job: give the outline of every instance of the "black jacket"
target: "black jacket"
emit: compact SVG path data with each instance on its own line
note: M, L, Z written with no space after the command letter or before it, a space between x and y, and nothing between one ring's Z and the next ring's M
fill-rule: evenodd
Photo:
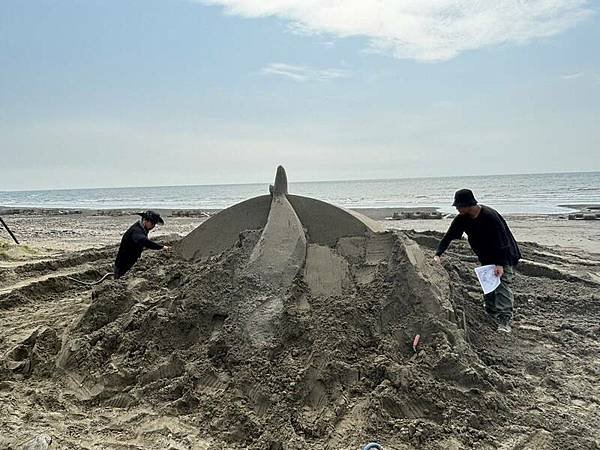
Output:
M436 255L441 256L453 239L460 239L465 232L468 237L468 242L480 261L484 265L492 264L503 266L513 266L517 264L521 256L517 243L503 217L495 210L481 204L481 210L477 218L459 215L455 217L450 227L439 244Z
M145 229L140 220L131 226L125 233L122 238L115 262L115 278L118 278L126 273L137 261L141 255L144 249L160 250L164 247L163 245L152 241L148 238L148 230Z

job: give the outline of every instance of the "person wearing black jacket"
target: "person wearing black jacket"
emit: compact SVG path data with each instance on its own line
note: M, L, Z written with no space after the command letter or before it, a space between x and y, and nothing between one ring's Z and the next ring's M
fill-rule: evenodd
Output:
M158 250L168 250L170 247L160 244L148 239L148 233L158 224L164 224L163 220L158 213L151 211L147 211L141 214L141 219L132 225L124 234L117 254L114 266L114 279L120 278L128 272L138 260L145 249Z
M446 233L439 244L434 259L439 262L441 256L448 247L452 240L462 238L463 232L467 234L469 243L482 265L496 265L495 272L500 278L500 285L491 293L484 295L485 311L498 323L498 331L511 332L510 324L512 319L514 297L510 287L514 273L513 267L517 265L521 255L519 248L504 218L496 210L484 205L479 205L470 189L461 189L455 193L453 206L457 208L459 214L455 217Z

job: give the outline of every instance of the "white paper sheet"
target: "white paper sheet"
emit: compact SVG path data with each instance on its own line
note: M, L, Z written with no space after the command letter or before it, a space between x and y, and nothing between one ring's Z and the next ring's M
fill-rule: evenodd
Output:
M476 267L475 272L483 290L484 294L487 294L494 291L500 284L500 278L495 273L495 265L486 265L484 266Z

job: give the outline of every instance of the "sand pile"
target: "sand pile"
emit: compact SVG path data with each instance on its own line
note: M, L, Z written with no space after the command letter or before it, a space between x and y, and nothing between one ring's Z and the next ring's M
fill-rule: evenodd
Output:
M243 234L236 246L207 262L183 263L174 256L165 266L149 268L143 277L107 284L93 291L91 305L66 334L57 361L80 401L125 408L140 403L160 404L169 413L193 415L199 433L222 440L227 448L303 448L327 444L332 448L349 448L376 437L390 443L420 445L456 431L457 427L480 427L508 407L501 392L509 388L499 375L483 365L467 344L450 301L450 281L444 269L430 265L418 245L406 236L392 233L341 239L335 248L309 244L305 266L285 292L250 276L244 270L261 235L254 230ZM486 432L463 436L471 443L486 438ZM411 344L418 333L422 337L415 354ZM412 422L422 418L421 426Z
M60 296L55 289L36 289L30 303L8 310L18 330L33 322L28 304L41 314L46 304L54 320L2 355L0 377L2 445L18 449L16 437L29 438L33 432L50 434L57 448L153 448L196 449L229 448L277 449L310 448L352 449L376 439L390 448L598 448L599 408L600 301L594 280L572 268L594 269L600 262L528 243L521 246L527 258L515 283L517 313L513 336L498 335L483 313L468 246L460 242L441 267L429 264L438 234L396 233L342 238L334 248L309 244L305 264L285 292L266 286L243 270L260 238L261 230L244 232L229 250L204 261L182 261L178 255L146 255L129 279L103 284L93 290L90 305L68 302L78 288L66 288ZM411 348L415 334L422 336L416 352Z

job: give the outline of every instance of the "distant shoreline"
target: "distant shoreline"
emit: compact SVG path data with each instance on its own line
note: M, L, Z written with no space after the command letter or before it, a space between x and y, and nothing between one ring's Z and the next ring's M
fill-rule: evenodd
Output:
M66 208L52 207L48 208L34 207L12 207L0 206L0 215L28 215L37 216L41 215L54 216L70 215L93 216L120 216L135 215L142 210L135 208L107 208L103 209L93 208ZM433 207L383 207L379 208L346 208L360 213L377 220L384 220L392 217L394 213L420 212L424 213L439 212L441 208ZM166 217L206 217L211 216L223 210L223 208L156 208L155 210ZM563 213L517 213L503 214L508 217L543 217L548 216L555 217L569 215L567 211ZM558 207L567 208L578 211L600 211L600 204L573 204L571 205L557 205Z
M575 209L577 209L580 211L588 210L589 211L596 211L600 210L600 204L592 203L588 203L586 204L564 204L556 205L559 207Z

